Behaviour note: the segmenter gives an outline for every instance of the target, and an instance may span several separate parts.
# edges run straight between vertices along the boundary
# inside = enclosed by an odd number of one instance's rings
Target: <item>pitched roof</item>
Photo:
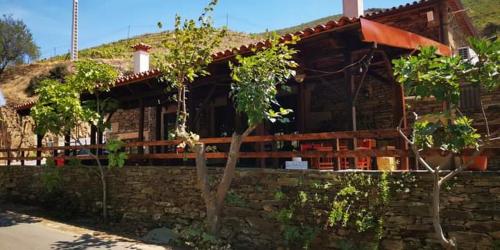
[[[331,20],[324,24],[318,25],[314,27],[310,27],[292,34],[283,35],[280,39],[282,41],[290,41],[293,35],[300,37],[303,40],[325,32],[330,32],[336,29],[350,25],[360,23],[361,18],[372,19],[378,18],[384,16],[389,15],[419,7],[425,4],[435,3],[440,0],[420,0],[398,6],[367,14],[359,18],[352,18],[342,17],[338,20]],[[238,54],[250,53],[254,48],[259,49],[266,45],[266,41],[261,41],[259,42],[241,46],[238,48],[229,49],[212,54],[212,57],[215,62],[223,61],[233,57]],[[147,71],[119,77],[116,81],[116,86],[121,86],[137,82],[158,77],[162,74],[159,69],[151,69]],[[463,20],[471,35],[475,35],[477,34],[467,15],[465,13]],[[463,6],[460,0],[448,0],[448,2],[455,11],[461,10]],[[12,107],[16,110],[21,110],[30,108],[35,104],[35,100],[30,102]]]

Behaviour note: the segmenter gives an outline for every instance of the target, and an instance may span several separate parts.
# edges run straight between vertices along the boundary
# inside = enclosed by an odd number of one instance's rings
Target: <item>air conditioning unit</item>
[[[462,58],[463,59],[468,61],[472,63],[473,64],[477,63],[479,60],[477,55],[474,50],[473,50],[469,47],[460,47],[462,48],[458,48],[458,53]]]

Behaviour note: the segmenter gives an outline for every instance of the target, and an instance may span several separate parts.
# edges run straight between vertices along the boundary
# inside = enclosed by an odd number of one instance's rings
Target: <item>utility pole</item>
[[[128,28],[127,39],[131,38],[130,37],[130,35],[131,25],[128,25]]]
[[[71,47],[70,51],[71,61],[75,61],[78,60],[78,0],[73,0],[73,9],[72,28],[71,43]]]

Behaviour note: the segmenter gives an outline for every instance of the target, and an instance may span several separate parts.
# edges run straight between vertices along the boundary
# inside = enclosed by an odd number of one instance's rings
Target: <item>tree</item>
[[[198,19],[198,23],[193,20],[187,20],[181,21],[181,17],[176,14],[174,26],[175,26],[171,39],[167,39],[162,45],[168,52],[155,57],[156,63],[163,73],[161,79],[168,84],[167,90],[176,89],[178,94],[175,97],[178,105],[177,108],[175,132],[176,136],[188,142],[195,141],[198,139],[197,135],[187,132],[187,120],[189,115],[187,109],[187,100],[188,84],[192,83],[198,76],[205,76],[209,74],[206,68],[212,61],[212,54],[215,48],[220,45],[222,39],[226,33],[226,29],[215,29],[212,24],[212,19],[210,15],[219,0],[212,0],[204,10]],[[160,21],[157,26],[162,26]],[[183,143],[180,147],[186,146]]]
[[[0,76],[7,66],[16,63],[20,63],[24,62],[26,58],[32,59],[36,59],[40,56],[39,48],[33,40],[32,34],[22,20],[15,20],[12,16],[4,15],[0,20]]]
[[[253,49],[254,55],[246,57],[238,55],[236,59],[237,64],[230,64],[232,81],[231,88],[231,95],[235,103],[237,112],[248,117],[248,127],[234,132],[232,136],[228,157],[220,183],[212,190],[210,186],[206,164],[205,145],[199,141],[199,135],[189,131],[186,124],[188,113],[186,102],[189,84],[193,82],[198,76],[208,75],[207,67],[212,60],[211,55],[213,50],[219,43],[226,31],[213,29],[209,15],[218,1],[214,0],[210,2],[208,6],[198,20],[199,26],[192,20],[186,20],[182,25],[179,17],[177,15],[172,40],[163,44],[169,52],[158,59],[159,65],[164,75],[163,79],[170,83],[168,88],[177,88],[177,120],[175,134],[182,142],[179,147],[187,146],[195,152],[198,184],[206,207],[207,216],[206,221],[208,232],[216,236],[220,228],[220,217],[226,195],[233,179],[241,145],[245,137],[252,133],[255,128],[266,119],[272,121],[280,120],[291,111],[281,108],[277,112],[272,109],[279,106],[276,97],[278,90],[277,86],[284,83],[295,74],[296,63],[292,60],[296,51],[288,46],[299,40],[295,37],[290,41],[281,43],[276,36],[272,36],[265,47],[258,51]]]
[[[472,120],[461,113],[458,106],[460,99],[460,88],[462,83],[469,83],[476,84],[487,90],[497,90],[500,86],[500,76],[499,72],[500,56],[500,44],[497,40],[493,42],[486,40],[471,39],[470,44],[478,56],[478,60],[464,60],[460,56],[440,57],[436,55],[436,48],[422,48],[419,54],[400,59],[394,61],[394,71],[397,81],[403,85],[412,94],[419,98],[435,96],[436,101],[446,103],[444,112],[419,117],[415,114],[416,119],[411,140],[399,127],[398,129],[401,135],[410,145],[418,161],[430,172],[434,175],[432,211],[435,232],[443,247],[447,249],[452,249],[457,247],[455,239],[448,239],[443,231],[440,220],[440,190],[445,183],[468,168],[474,160],[466,162],[462,160],[455,170],[449,171],[442,170],[440,166],[431,166],[421,155],[421,151],[430,148],[438,149],[457,155],[462,154],[467,149],[474,149],[475,151],[472,158],[481,154],[485,147],[492,142],[500,139],[497,135],[491,134],[484,109],[482,108],[487,133],[482,138],[472,125]]]
[[[36,130],[37,134],[42,135],[49,133],[59,136],[70,134],[72,129],[83,124],[88,123],[97,127],[98,133],[110,125],[106,118],[106,114],[117,108],[116,102],[108,99],[100,100],[100,93],[109,91],[114,84],[118,74],[115,69],[107,64],[84,60],[75,63],[76,71],[72,74],[68,75],[63,83],[52,79],[47,79],[41,82],[41,86],[35,90],[39,98],[31,113],[35,122]],[[103,219],[107,221],[107,192],[106,171],[114,167],[122,167],[127,155],[119,150],[123,147],[123,142],[116,140],[108,140],[106,147],[108,154],[108,165],[104,167],[100,160],[100,149],[94,153],[90,152],[90,155],[96,160],[98,167],[97,173],[100,179],[102,187],[102,209]],[[84,93],[89,93],[95,95],[95,100],[82,102],[80,98]],[[80,143],[79,138],[73,138],[76,142]]]

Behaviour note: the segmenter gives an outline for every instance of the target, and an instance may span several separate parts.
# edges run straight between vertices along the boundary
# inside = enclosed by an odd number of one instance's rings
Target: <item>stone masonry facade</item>
[[[171,228],[188,226],[202,221],[205,215],[204,206],[196,185],[196,172],[194,167],[127,167],[114,171],[108,176],[109,188],[109,207],[112,220],[123,229],[141,236],[150,229],[165,226]],[[336,180],[339,176],[354,173],[344,173],[309,171],[294,171],[259,169],[238,169],[230,192],[239,196],[245,205],[227,205],[224,210],[222,236],[231,240],[235,249],[283,249],[282,226],[273,217],[282,201],[276,199],[276,191],[290,192],[298,190],[311,191],[308,184],[315,182],[331,182],[335,184],[327,191],[333,195],[341,188]],[[500,239],[500,174],[496,172],[465,172],[453,181],[451,191],[442,191],[442,216],[445,231],[457,239],[461,249],[494,249]],[[441,249],[434,236],[430,213],[431,187],[432,175],[425,173],[392,173],[389,178],[393,184],[410,176],[416,180],[410,191],[391,194],[390,200],[384,209],[384,235],[379,243],[382,249]],[[0,200],[6,199],[33,204],[38,204],[43,188],[40,178],[41,168],[33,167],[0,167]],[[65,168],[62,173],[64,190],[79,198],[82,214],[97,216],[99,212],[100,185],[97,179],[88,168]],[[354,233],[340,228],[329,228],[313,241],[312,249],[339,249],[341,240],[355,239]],[[210,173],[216,177],[221,175],[221,169],[212,169]],[[325,209],[332,205],[325,203]],[[381,173],[368,173],[377,176]]]

